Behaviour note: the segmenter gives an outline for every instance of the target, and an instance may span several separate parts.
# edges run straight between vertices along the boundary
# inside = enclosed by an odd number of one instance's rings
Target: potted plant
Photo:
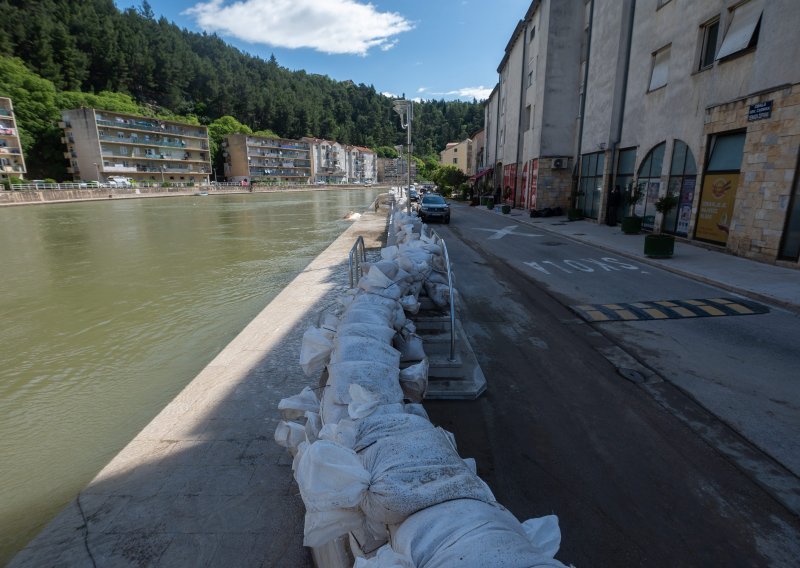
[[[642,218],[635,214],[635,207],[643,198],[645,193],[644,188],[634,181],[629,187],[625,194],[625,200],[626,214],[622,220],[621,227],[624,234],[638,234],[641,230],[642,222]]]
[[[502,204],[501,209],[503,214],[509,214],[511,210],[511,205],[509,204]]]
[[[678,196],[668,191],[667,193],[655,202],[656,211],[662,215],[660,222],[658,223],[656,232],[645,236],[644,252],[646,256],[653,258],[668,258],[673,257],[675,236],[661,233],[664,218],[677,206],[679,200]]]

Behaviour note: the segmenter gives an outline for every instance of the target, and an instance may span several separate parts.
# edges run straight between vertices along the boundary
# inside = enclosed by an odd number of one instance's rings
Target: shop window
[[[763,7],[763,0],[751,0],[738,5],[732,9],[729,19],[730,23],[725,34],[722,44],[715,58],[719,60],[739,52],[753,47],[757,44]]]
[[[729,228],[732,221],[745,139],[745,132],[715,134],[709,139],[707,164],[703,179],[695,229],[695,238],[721,245],[727,244]]]
[[[800,172],[796,171],[795,174],[793,190],[785,228],[783,234],[779,252],[779,258],[783,260],[797,261],[800,260],[800,188],[798,183],[798,179]]]
[[[702,70],[711,67],[715,59],[719,28],[719,17],[714,20],[702,26],[702,39],[700,59],[698,70]]]
[[[642,217],[642,228],[653,230],[656,212],[655,203],[658,199],[660,188],[660,181],[666,144],[667,143],[663,142],[654,147],[647,155],[640,166],[637,175],[637,180],[638,188],[644,192],[644,196],[640,202],[635,206],[635,215]]]
[[[662,225],[663,231],[687,237],[696,184],[696,163],[691,150],[685,142],[676,139],[673,148],[668,189],[669,194],[678,196],[678,205],[665,218]]]
[[[667,46],[654,53],[652,57],[652,69],[649,87],[648,91],[653,91],[666,85],[667,83],[669,73],[670,53],[670,46]]]

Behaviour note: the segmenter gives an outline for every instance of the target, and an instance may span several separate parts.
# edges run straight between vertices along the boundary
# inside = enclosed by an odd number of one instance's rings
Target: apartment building
[[[315,138],[305,137],[303,141],[309,143],[311,150],[311,164],[312,178],[315,183],[336,184],[344,184],[348,182],[348,151],[346,147],[338,142]]]
[[[575,205],[596,222],[605,222],[609,190],[617,185],[625,193],[635,186],[644,190],[644,199],[635,207],[647,230],[658,228],[684,238],[701,241],[742,256],[796,266],[800,257],[800,191],[798,187],[798,155],[800,140],[800,58],[785,55],[797,52],[796,30],[800,27],[800,4],[791,0],[580,0],[534,0],[513,36],[500,67],[498,85],[485,106],[486,156],[495,167],[494,178],[508,187],[515,205],[534,207]],[[679,197],[679,207],[664,220],[655,210],[655,200],[669,192]]]
[[[407,185],[408,181],[408,161],[406,157],[398,158],[377,158],[377,164],[378,176],[377,178],[379,183],[389,183],[394,185],[403,186]],[[417,178],[417,170],[416,163],[412,159],[411,166],[411,178],[412,184]]]
[[[473,148],[471,139],[466,139],[462,141],[447,143],[445,149],[440,152],[440,163],[444,165],[453,165],[470,177],[474,173]]]
[[[63,155],[70,162],[67,171],[72,174],[74,180],[89,180],[105,182],[112,176],[127,177],[138,183],[191,183],[208,184],[211,172],[207,127],[198,125],[89,108],[62,110],[62,121],[58,124],[64,131],[62,142],[66,144],[67,152]]]
[[[12,177],[25,178],[26,168],[22,148],[11,99],[6,97],[0,97],[0,181],[7,181]]]
[[[312,178],[311,147],[308,141],[237,134],[226,136],[224,143],[225,175],[228,181],[247,182],[308,184]]]
[[[349,183],[362,184],[371,183],[375,183],[377,179],[377,156],[373,151],[366,147],[354,146],[347,146],[347,160],[345,165],[345,169],[348,173],[348,179]]]

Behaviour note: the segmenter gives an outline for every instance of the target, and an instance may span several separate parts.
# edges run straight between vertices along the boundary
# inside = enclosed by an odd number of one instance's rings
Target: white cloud
[[[381,96],[382,95],[386,97],[394,99],[399,98],[399,96],[393,93],[389,92],[381,92]]]
[[[413,23],[396,12],[380,12],[371,4],[364,4],[357,0],[245,0],[229,2],[225,0],[211,0],[194,5],[183,13],[193,17],[203,31],[234,37],[244,41],[286,48],[309,48],[328,54],[355,54],[365,56],[371,48],[390,50],[398,41],[394,36],[413,29]]]
[[[488,98],[492,91],[492,88],[487,88],[483,86],[477,87],[467,87],[456,90],[445,92],[432,93],[430,94],[441,96],[455,96],[459,98],[474,98],[480,101]]]
[[[419,93],[423,93],[427,91],[428,90],[427,87],[422,86],[424,87],[419,87],[417,91]]]

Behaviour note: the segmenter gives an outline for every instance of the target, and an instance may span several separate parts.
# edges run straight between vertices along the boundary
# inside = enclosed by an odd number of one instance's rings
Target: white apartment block
[[[175,121],[152,118],[89,108],[62,111],[62,121],[59,125],[64,131],[63,141],[67,146],[65,157],[70,163],[68,170],[75,180],[90,180],[105,182],[112,176],[128,177],[136,182],[183,184],[208,184],[211,168],[207,127]]]
[[[348,152],[345,146],[337,142],[313,138],[303,138],[302,140],[310,143],[311,147],[312,174],[314,183],[337,184],[344,184],[348,182],[348,171],[346,170],[348,162]]]
[[[377,180],[377,156],[373,151],[366,147],[354,146],[347,146],[347,160],[345,165],[345,169],[348,173],[348,182],[358,184],[375,183]]]
[[[311,157],[311,145],[308,141],[238,134],[226,136],[224,143],[225,175],[228,181],[242,182],[304,184],[309,184],[312,178]]]
[[[575,206],[600,223],[606,220],[608,193],[616,185],[623,191],[635,185],[644,189],[645,199],[636,207],[646,229],[655,228],[759,260],[797,266],[800,256],[800,190],[798,186],[798,150],[800,146],[800,58],[796,57],[800,24],[800,2],[787,0],[535,0],[517,27],[498,70],[498,84],[485,105],[486,165],[494,168],[493,180],[512,204],[528,208]],[[654,201],[669,191],[679,197],[679,207],[665,220],[655,213]]]
[[[6,97],[0,97],[0,181],[10,180],[11,177],[24,178],[26,169],[22,148],[11,99]]]

